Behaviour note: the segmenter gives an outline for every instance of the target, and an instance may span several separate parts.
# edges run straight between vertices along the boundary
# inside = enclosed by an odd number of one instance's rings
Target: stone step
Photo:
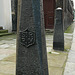
[[[8,30],[0,30],[0,33],[8,33]]]
[[[12,35],[14,33],[0,33],[0,37],[3,36]]]

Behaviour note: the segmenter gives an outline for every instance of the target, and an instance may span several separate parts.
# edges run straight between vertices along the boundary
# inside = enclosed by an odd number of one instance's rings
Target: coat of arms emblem
[[[27,29],[25,30],[20,32],[20,41],[22,45],[28,48],[29,47],[33,45],[34,43],[35,45],[35,32],[30,31]]]

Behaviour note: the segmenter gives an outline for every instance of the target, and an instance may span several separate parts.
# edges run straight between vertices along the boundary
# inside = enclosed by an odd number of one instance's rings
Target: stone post
[[[20,16],[18,20],[21,20],[17,23],[19,23],[18,27],[17,36],[17,53],[16,68],[16,75],[48,75],[48,69],[47,58],[46,47],[45,43],[46,44],[45,40],[44,25],[42,20],[43,16],[44,15],[40,15],[43,14],[39,12],[42,10],[42,4],[39,4],[42,2],[39,0],[21,0],[21,9],[19,9],[20,11],[20,15],[18,16]]]
[[[55,17],[55,22],[54,26],[55,25],[54,29],[54,33],[53,46],[54,51],[55,50],[59,50],[63,51],[64,49],[64,34],[63,21],[63,13],[62,8],[57,8],[55,12],[56,12]]]
[[[11,3],[12,11],[12,31],[17,31],[17,13],[18,9],[17,11],[18,7],[18,0],[11,0],[12,5]]]

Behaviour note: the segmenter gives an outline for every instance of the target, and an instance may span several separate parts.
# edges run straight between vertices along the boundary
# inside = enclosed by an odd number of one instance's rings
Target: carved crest
[[[25,30],[20,32],[20,41],[22,45],[28,48],[29,47],[33,45],[34,43],[35,45],[35,32],[30,31],[27,29]]]

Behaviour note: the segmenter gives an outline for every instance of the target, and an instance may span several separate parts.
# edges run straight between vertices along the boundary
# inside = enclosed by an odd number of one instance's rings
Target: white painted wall
[[[12,32],[12,22],[11,9],[11,0],[0,0],[0,26],[3,26],[3,29],[6,29],[10,32]]]
[[[4,9],[3,0],[0,0],[0,26],[3,26],[4,24],[4,20],[3,22],[4,18]]]

